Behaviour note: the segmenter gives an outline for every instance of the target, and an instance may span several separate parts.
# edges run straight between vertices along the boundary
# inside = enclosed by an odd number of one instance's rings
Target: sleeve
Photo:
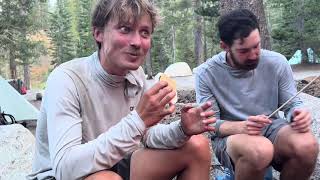
[[[210,81],[205,79],[206,76],[202,76],[200,75],[204,73],[200,73],[196,72],[195,75],[195,84],[196,100],[198,104],[201,104],[207,102],[211,102],[212,104],[212,109],[215,113],[214,115],[216,118],[217,119],[214,125],[216,129],[216,131],[211,133],[214,136],[220,136],[219,128],[225,121],[226,120],[222,120],[220,114],[220,109],[216,99],[213,93],[210,89],[209,87]]]
[[[95,139],[89,142],[82,144],[82,120],[80,114],[81,109],[80,108],[78,96],[74,83],[70,77],[60,71],[60,72],[51,73],[54,74],[49,77],[46,90],[47,98],[46,104],[44,105],[47,111],[47,126],[50,156],[53,170],[56,179],[80,179],[90,174],[101,170],[110,168],[120,160],[128,153],[133,152],[138,147],[145,129],[144,123],[143,122],[135,111],[134,111],[125,117],[117,124],[109,129],[107,132],[103,133]]]
[[[186,141],[189,140],[190,136],[185,135],[181,128],[180,121],[175,121],[169,124],[158,124],[149,128],[146,133],[143,139],[143,143],[149,148],[162,149],[173,149],[178,148],[185,144]]]
[[[295,95],[296,95],[297,91],[292,71],[290,65],[286,62],[284,62],[282,70],[282,72],[280,72],[279,84],[279,98],[278,96],[279,102],[279,107],[285,103],[288,100]],[[297,96],[289,103],[285,106],[284,106],[283,110],[288,121],[289,120],[290,121],[292,114],[293,110],[297,108],[302,106],[303,104],[300,98]]]
[[[212,103],[212,108],[215,113],[214,115],[217,119],[218,122],[220,119],[220,109],[216,99],[212,91],[210,90],[209,85],[210,83],[207,82],[211,82],[205,79],[205,76],[202,76],[203,73],[196,72],[195,75],[195,84],[196,100],[198,104],[200,104],[211,101],[210,102]]]
[[[145,134],[143,137],[142,141],[146,147],[150,148],[159,149],[173,149],[178,148],[184,145],[190,137],[185,135],[181,128],[180,123],[180,121],[175,121],[169,124],[158,124],[151,127],[147,129]],[[146,78],[142,78],[144,79],[144,84],[147,85],[143,87],[143,92],[141,95],[141,99],[142,97],[144,92],[145,92],[149,89],[154,85],[155,85],[156,81],[151,82],[147,83],[145,79]],[[144,73],[143,76],[144,77]]]

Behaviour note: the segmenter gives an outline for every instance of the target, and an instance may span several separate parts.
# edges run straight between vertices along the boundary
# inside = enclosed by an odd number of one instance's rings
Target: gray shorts
[[[212,136],[211,140],[213,141],[212,145],[216,156],[222,166],[229,169],[234,171],[234,165],[231,159],[226,150],[227,147],[226,144],[228,136],[223,138],[215,137]],[[274,144],[279,130],[284,126],[285,126],[289,124],[287,120],[283,119],[274,119],[271,124],[265,127],[262,132],[262,135],[267,138]],[[282,167],[282,166],[281,162],[277,162],[276,160],[272,160],[271,164],[275,170],[281,171]]]

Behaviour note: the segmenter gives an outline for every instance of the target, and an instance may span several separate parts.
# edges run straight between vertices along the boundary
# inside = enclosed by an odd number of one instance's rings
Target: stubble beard
[[[259,58],[255,59],[256,60],[251,60],[247,59],[243,64],[238,61],[235,57],[233,53],[230,51],[229,50],[230,56],[230,61],[232,61],[232,62],[236,68],[244,70],[248,70],[249,71],[254,69],[258,66],[259,62]],[[254,62],[252,63],[245,63],[247,62]]]

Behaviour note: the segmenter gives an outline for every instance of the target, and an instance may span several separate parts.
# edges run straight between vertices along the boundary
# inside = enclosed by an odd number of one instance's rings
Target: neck
[[[227,64],[231,66],[231,67],[235,67],[235,65],[231,56],[228,50],[226,53],[226,60]]]
[[[98,55],[100,63],[103,68],[108,74],[113,75],[121,76],[125,76],[127,72],[125,72],[121,73],[116,71],[116,67],[112,67],[111,65],[108,61],[107,57],[105,55],[104,51],[101,50],[103,49],[100,49]]]

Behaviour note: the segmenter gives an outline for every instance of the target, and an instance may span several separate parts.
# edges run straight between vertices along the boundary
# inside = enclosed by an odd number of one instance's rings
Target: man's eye
[[[147,30],[143,30],[141,33],[142,37],[145,37],[146,38],[150,36],[150,32]]]
[[[123,33],[129,33],[131,30],[129,27],[123,26],[121,28],[120,26],[120,31]]]
[[[249,51],[239,51],[240,54],[244,54],[248,52]]]

